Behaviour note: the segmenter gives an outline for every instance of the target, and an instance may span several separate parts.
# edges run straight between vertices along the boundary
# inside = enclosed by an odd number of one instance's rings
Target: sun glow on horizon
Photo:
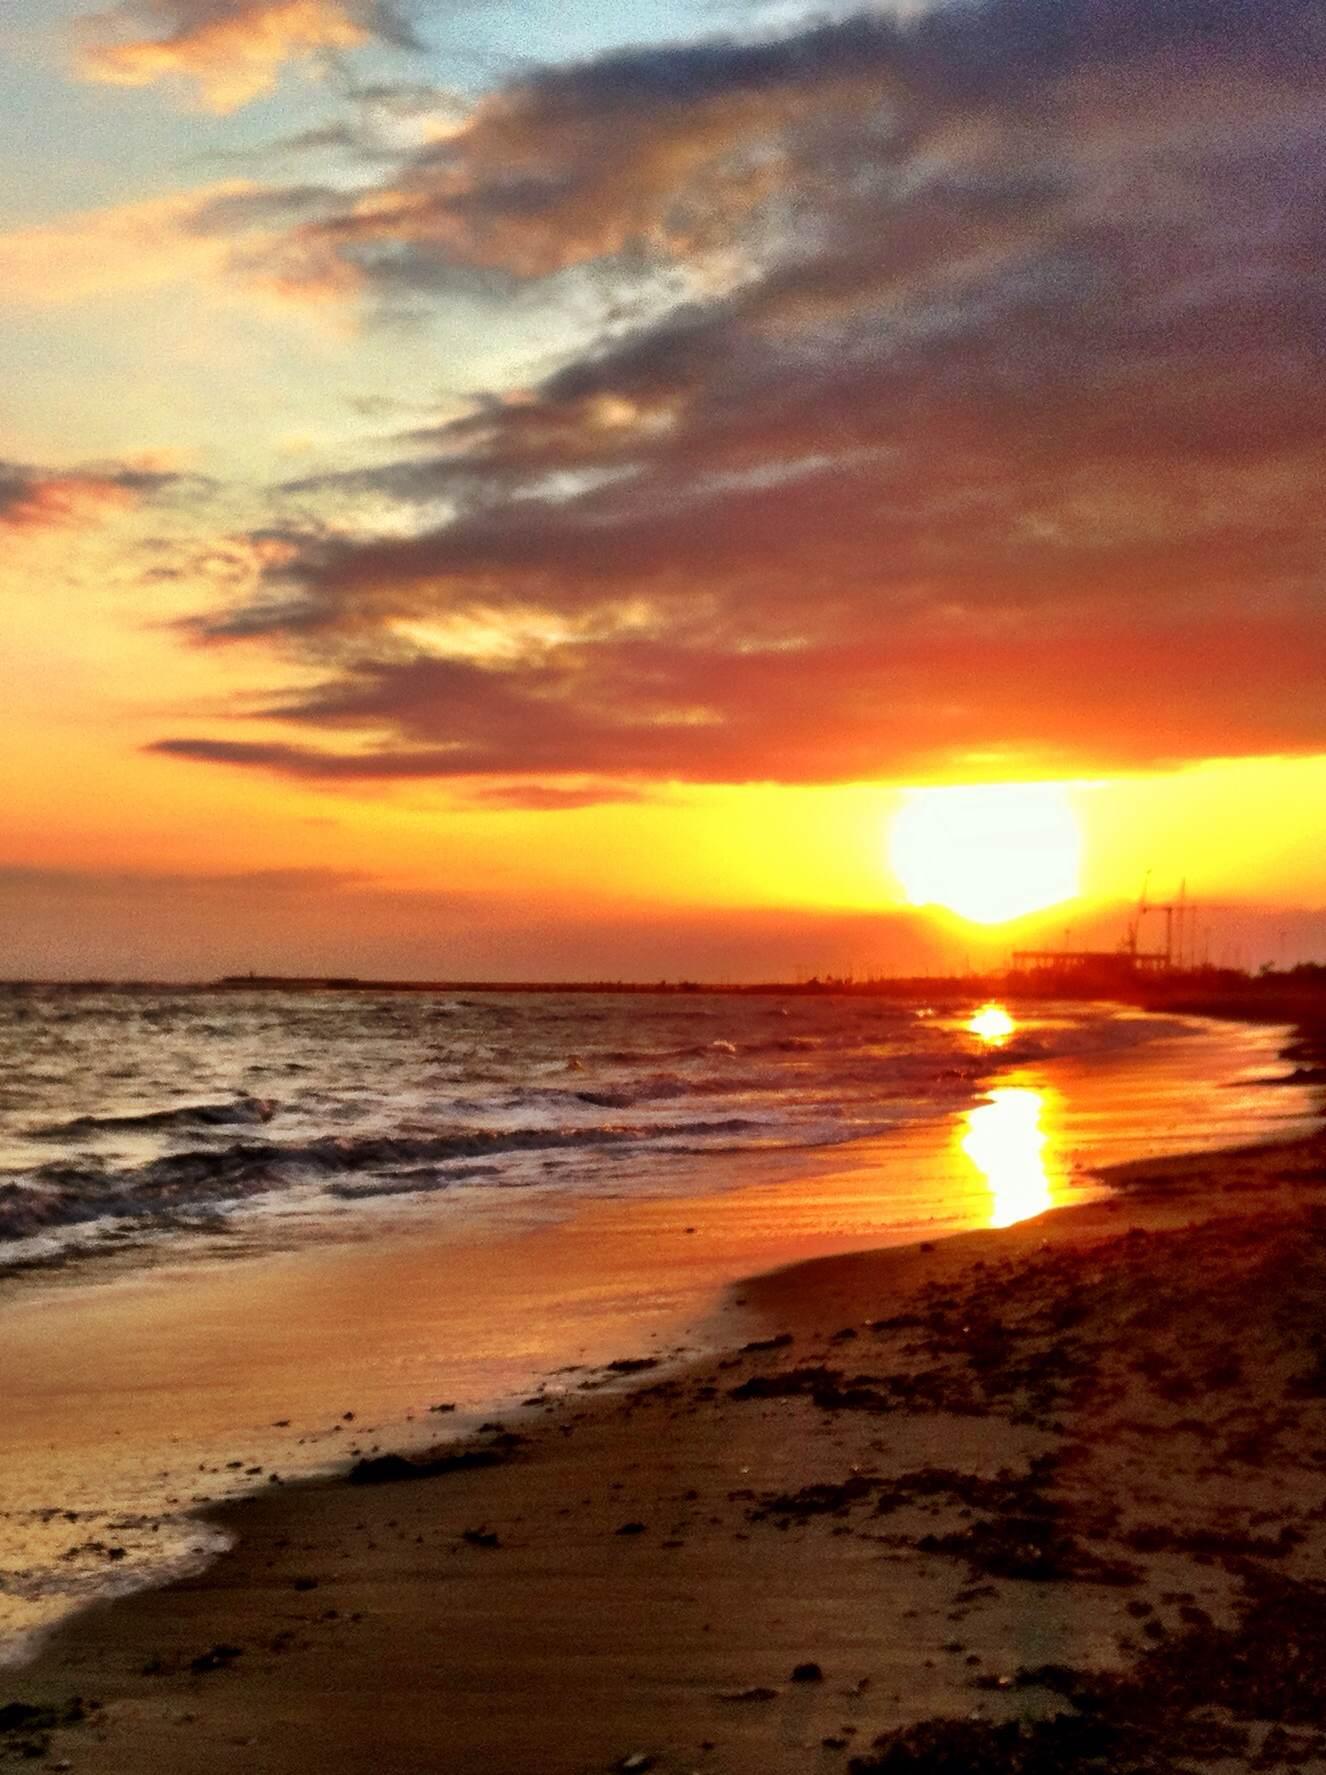
[[[1083,842],[1081,830],[1063,783],[1015,783],[910,790],[890,828],[889,859],[911,905],[943,907],[974,924],[1002,924],[1077,896],[1080,890]]]

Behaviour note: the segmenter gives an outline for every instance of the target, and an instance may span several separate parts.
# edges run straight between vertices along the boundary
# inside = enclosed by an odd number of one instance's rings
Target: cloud
[[[403,17],[385,0],[125,0],[119,5],[84,20],[78,65],[85,78],[120,86],[143,87],[172,76],[192,81],[205,108],[221,113],[232,111],[271,90],[287,63],[306,63],[376,41],[403,49],[418,49],[419,43]]]
[[[636,804],[656,799],[653,791],[643,785],[597,780],[577,786],[531,782],[506,783],[472,789],[470,799],[475,805],[501,811],[561,812],[608,804]]]
[[[344,194],[316,183],[272,188],[244,178],[215,182],[153,198],[125,202],[0,231],[0,303],[41,308],[82,303],[188,282],[220,289],[240,289],[310,304],[332,297],[340,301],[358,290],[359,275],[350,265],[321,254],[315,262],[290,244],[294,226],[309,216],[337,206]]]
[[[1087,124],[1095,147],[1117,154],[1121,122],[1143,151],[1201,119],[1157,116],[1152,99],[1177,97],[1210,110],[1217,81],[1247,98],[1275,106],[1290,90],[1307,99],[1305,73],[1321,50],[1316,0],[1277,0],[1251,9],[1187,0],[1159,9],[1146,0],[990,0],[984,5],[948,2],[906,18],[865,11],[766,39],[724,39],[623,50],[585,62],[543,68],[484,97],[461,122],[410,154],[376,188],[356,193],[339,214],[309,224],[303,246],[347,260],[385,287],[446,282],[461,265],[482,266],[526,279],[623,254],[647,254],[669,262],[722,261],[735,250],[780,253],[796,232],[814,241],[886,187],[891,198],[915,189],[917,169],[982,163],[1007,148],[1054,166],[1060,147],[1072,158]]]
[[[456,128],[337,209],[334,197],[277,233],[290,276],[344,274],[360,292],[437,287],[477,265],[551,301],[590,268],[615,290],[615,318],[535,387],[490,389],[461,417],[402,436],[394,459],[298,484],[326,522],[288,531],[253,600],[200,613],[191,631],[200,644],[261,644],[323,670],[323,685],[266,708],[266,738],[164,742],[302,776],[501,776],[796,781],[1113,766],[1227,754],[1326,749],[1320,483],[1326,470],[1326,121],[1317,92],[1321,10],[1310,0],[1240,7],[1201,0],[986,0],[898,19],[871,12],[762,41],[666,45],[539,72],[490,95]],[[397,516],[381,534],[355,527],[356,496]],[[456,637],[486,623],[496,640],[489,658]]]
[[[454,780],[467,806],[498,811],[560,812],[602,805],[641,804],[658,798],[649,784],[594,777],[576,783],[519,780],[493,783],[477,780],[493,767],[499,752],[479,753],[465,743],[407,750],[397,747],[350,753],[288,743],[178,737],[149,742],[147,753],[193,762],[226,764],[265,769],[282,776],[327,784],[437,779]],[[530,761],[525,757],[517,768],[524,770]]]
[[[110,509],[130,506],[194,478],[153,469],[110,465],[65,469],[44,468],[0,460],[0,529],[16,531],[41,529],[96,516]]]
[[[495,666],[439,659],[360,663],[311,693],[264,711],[268,717],[317,733],[393,732],[399,741],[348,752],[317,744],[180,737],[157,741],[150,749],[177,758],[263,768],[305,780],[332,782],[534,776],[534,801],[553,806],[546,779],[597,772],[607,789],[575,787],[565,804],[619,799],[622,774],[650,780],[821,782],[934,776],[963,760],[969,776],[1015,775],[1028,768],[1067,774],[1103,759],[1116,766],[1162,766],[1211,755],[1291,752],[1320,735],[1316,690],[1326,663],[1321,624],[1305,620],[1233,627],[1194,639],[1178,619],[1141,629],[1129,619],[1068,634],[957,623],[866,639],[760,650],[743,643],[599,642],[566,647],[540,662]]]
[[[485,96],[461,119],[409,154],[377,186],[356,192],[338,213],[310,222],[292,245],[297,258],[314,265],[325,256],[354,267],[368,285],[389,292],[457,283],[463,267],[516,278],[542,277],[628,250],[681,258],[745,224],[763,199],[779,203],[798,128],[826,104],[855,108],[876,103],[898,32],[882,19],[856,19],[771,43],[716,42],[627,51],[586,63],[546,69]]]
[[[290,776],[332,781],[379,780],[394,778],[431,777],[453,774],[441,749],[428,751],[387,750],[358,753],[339,753],[282,743],[236,741],[184,738],[165,738],[151,743],[146,750],[165,756],[194,761],[255,766]]]
[[[0,232],[0,283],[6,303],[45,306],[143,290],[189,277],[214,277],[223,273],[235,249],[234,238],[207,223],[217,204],[235,204],[255,190],[248,181],[227,181],[184,192],[73,214]]]

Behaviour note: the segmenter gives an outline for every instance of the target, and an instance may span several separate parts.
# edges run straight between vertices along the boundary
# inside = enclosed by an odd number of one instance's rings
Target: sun
[[[1078,894],[1083,846],[1081,831],[1063,783],[1033,783],[950,787],[908,791],[889,832],[889,859],[911,905],[944,907],[970,922],[986,925],[1002,923],[1062,902]]]

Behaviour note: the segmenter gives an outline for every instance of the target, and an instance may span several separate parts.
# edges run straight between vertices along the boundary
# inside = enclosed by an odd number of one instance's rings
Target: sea
[[[1296,1135],[1316,1121],[1311,1094],[1276,1080],[1284,1031],[1087,1004],[990,1005],[971,999],[793,992],[470,992],[0,986],[0,1659],[17,1660],[76,1607],[189,1570],[226,1544],[206,1507],[237,1492],[332,1470],[357,1455],[464,1432],[489,1417],[605,1382],[637,1361],[679,1359],[706,1346],[714,1300],[754,1266],[1000,1223],[1107,1190],[1095,1170],[1117,1160]]]

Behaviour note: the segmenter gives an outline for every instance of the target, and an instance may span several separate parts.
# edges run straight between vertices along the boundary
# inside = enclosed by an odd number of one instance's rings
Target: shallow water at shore
[[[686,1189],[699,1160],[712,1167],[858,1141],[970,1101],[990,1075],[1013,1062],[1148,1045],[1167,1025],[1116,1008],[1042,1005],[1008,1031],[973,1024],[967,1009],[882,999],[730,994],[432,994],[0,989],[0,1269],[118,1254],[145,1264],[189,1247],[338,1238],[391,1213],[394,1202],[460,1220],[508,1217],[517,1198]]]
[[[1114,1042],[1077,1038],[1078,1055],[1033,1059],[1053,1044],[1025,1031],[1002,1049],[969,1047],[973,1070],[948,1102],[896,1120],[887,1132],[843,1145],[674,1154],[664,1173],[574,1193],[549,1185],[494,1191],[492,1211],[448,1215],[428,1192],[391,1193],[316,1222],[327,1236],[301,1240],[310,1218],[277,1194],[226,1236],[159,1242],[146,1269],[136,1248],[113,1264],[86,1265],[12,1282],[0,1304],[0,1379],[8,1408],[0,1432],[0,1626],[12,1646],[82,1602],[116,1588],[158,1580],[215,1549],[218,1537],[190,1514],[203,1500],[331,1468],[356,1452],[426,1441],[492,1413],[582,1386],[613,1360],[711,1346],[731,1329],[713,1315],[722,1288],[744,1276],[807,1257],[999,1223],[1094,1192],[1086,1166],[1297,1132],[1312,1119],[1305,1090],[1265,1088],[1283,1032],[1223,1024],[1154,1024]],[[1064,1027],[1089,1032],[1095,1012],[1079,1012]]]

